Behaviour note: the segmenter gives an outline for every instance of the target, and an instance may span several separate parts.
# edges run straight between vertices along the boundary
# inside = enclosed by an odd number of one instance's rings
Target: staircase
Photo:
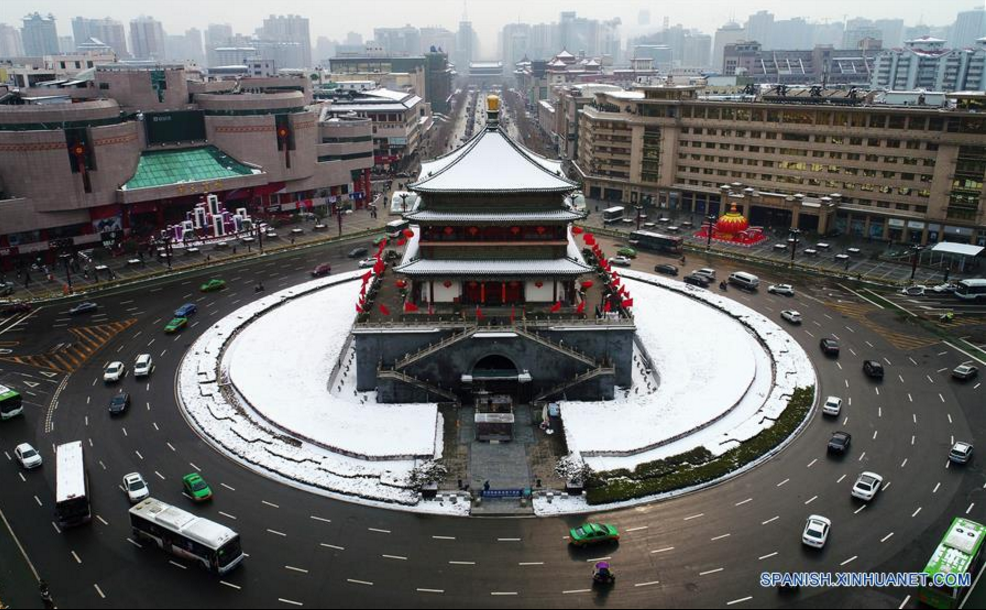
[[[432,355],[440,350],[458,342],[468,338],[480,330],[479,326],[472,326],[443,339],[437,343],[429,345],[413,353],[409,354],[394,364],[394,369],[399,370],[404,368],[417,361]]]
[[[519,335],[557,352],[579,361],[588,366],[595,367],[600,366],[600,363],[590,356],[578,351],[546,338],[536,333],[528,331],[519,327],[513,327],[511,331]]]
[[[615,375],[615,368],[611,366],[600,366],[589,370],[567,381],[561,383],[541,393],[534,398],[533,402],[543,401],[550,397],[563,392],[584,382],[603,375]]]
[[[452,392],[441,388],[418,378],[396,370],[390,369],[381,369],[377,371],[377,379],[390,379],[399,381],[413,386],[432,394],[443,397],[450,402],[459,403],[459,397]]]

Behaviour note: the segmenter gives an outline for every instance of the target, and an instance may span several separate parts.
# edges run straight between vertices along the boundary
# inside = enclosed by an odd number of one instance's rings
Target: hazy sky
[[[270,12],[299,14],[310,19],[313,45],[318,36],[340,39],[349,31],[358,31],[369,40],[374,26],[442,26],[455,30],[465,10],[481,39],[482,53],[487,56],[496,52],[495,35],[503,24],[520,20],[532,23],[557,20],[560,10],[574,10],[581,16],[599,19],[622,18],[624,35],[657,30],[666,15],[672,25],[679,23],[711,33],[731,17],[742,23],[748,15],[762,9],[772,11],[777,19],[804,17],[810,20],[842,21],[846,17],[900,17],[908,24],[946,25],[952,23],[957,12],[981,6],[983,0],[827,0],[821,1],[769,0],[690,0],[686,2],[626,0],[467,0],[321,0],[167,0],[161,3],[138,0],[1,0],[0,21],[20,27],[23,15],[36,11],[55,14],[60,35],[71,35],[71,18],[75,16],[98,17],[108,16],[125,22],[144,13],[161,20],[167,33],[179,33],[191,27],[203,29],[209,22],[230,23],[237,33],[252,33]],[[647,7],[651,14],[650,27],[637,27],[638,11]]]

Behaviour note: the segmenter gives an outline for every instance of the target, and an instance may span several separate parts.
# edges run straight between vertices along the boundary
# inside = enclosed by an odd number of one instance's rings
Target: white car
[[[702,268],[693,272],[693,273],[697,275],[702,275],[707,277],[711,281],[715,279],[716,275],[716,271],[711,268]]]
[[[148,354],[139,354],[134,365],[134,377],[137,378],[149,376],[154,368],[152,357]]]
[[[786,284],[777,284],[775,285],[770,285],[768,288],[768,293],[791,297],[795,296],[795,291],[792,285]]]
[[[823,414],[833,416],[838,416],[840,415],[843,402],[841,398],[833,396],[828,396],[821,410]]]
[[[371,268],[376,264],[377,260],[376,258],[367,258],[360,260],[358,264],[360,268]]]
[[[967,442],[955,442],[949,453],[949,460],[954,463],[960,464],[964,464],[970,461],[973,451],[973,446]]]
[[[880,490],[883,482],[883,477],[875,473],[867,471],[860,474],[853,487],[851,493],[852,497],[866,501],[871,501]]]
[[[22,443],[15,448],[15,455],[17,460],[24,469],[31,469],[39,467],[42,465],[42,457],[29,443]]]
[[[781,313],[781,317],[785,320],[793,324],[802,324],[802,319],[801,314],[795,310],[783,310]]]
[[[629,267],[632,263],[631,259],[627,257],[623,256],[615,256],[608,259],[611,265],[616,265],[620,266]]]
[[[109,363],[104,371],[103,378],[104,382],[115,382],[119,381],[125,377],[126,371],[125,365],[119,361],[114,361]]]
[[[815,514],[808,517],[802,536],[802,541],[804,545],[819,549],[825,546],[831,527],[831,521],[827,518],[823,516]]]
[[[123,487],[131,504],[136,504],[149,496],[149,488],[145,480],[142,475],[136,472],[132,472],[123,476]]]

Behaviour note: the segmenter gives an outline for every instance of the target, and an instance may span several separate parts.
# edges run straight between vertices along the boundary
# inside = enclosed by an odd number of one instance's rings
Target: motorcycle
[[[616,577],[610,568],[608,562],[600,562],[595,565],[592,577],[594,585],[607,586],[611,586],[615,584]]]
[[[722,291],[728,291],[728,285],[725,281],[721,281],[719,285],[719,289]]]

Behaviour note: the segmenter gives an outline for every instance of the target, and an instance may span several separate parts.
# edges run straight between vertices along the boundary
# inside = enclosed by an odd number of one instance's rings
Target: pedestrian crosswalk
[[[893,330],[872,320],[869,316],[878,311],[876,307],[867,303],[847,301],[826,302],[827,306],[854,320],[864,327],[878,334],[895,348],[906,351],[920,349],[936,344],[941,340],[915,327],[911,332]]]
[[[55,345],[44,353],[27,355],[10,355],[0,356],[0,362],[4,361],[64,373],[71,373],[81,367],[84,363],[117,335],[137,322],[137,318],[132,318],[122,321],[67,329],[72,336],[73,340]]]

